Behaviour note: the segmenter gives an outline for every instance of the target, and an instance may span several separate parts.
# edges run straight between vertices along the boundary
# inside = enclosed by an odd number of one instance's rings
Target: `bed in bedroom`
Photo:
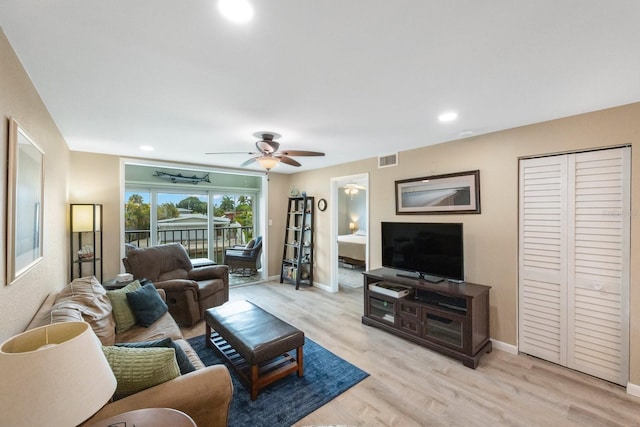
[[[338,252],[340,262],[357,266],[365,266],[366,262],[366,234],[360,230],[353,234],[343,235],[338,236]]]

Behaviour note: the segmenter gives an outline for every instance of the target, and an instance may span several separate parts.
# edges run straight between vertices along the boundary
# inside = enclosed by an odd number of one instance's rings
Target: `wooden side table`
[[[112,278],[102,283],[103,287],[107,290],[113,290],[120,289],[125,286],[133,282],[134,280],[119,282],[114,278]]]
[[[191,259],[191,261],[193,268],[197,268],[206,266],[210,266],[217,265],[213,260],[206,258],[193,258],[195,259]]]
[[[100,421],[87,427],[197,427],[194,421],[186,414],[178,410],[167,408],[148,408],[126,412]]]
[[[106,290],[116,290],[120,289],[133,282],[137,280],[139,281],[141,285],[143,285],[149,282],[149,280],[145,278],[137,279],[133,279],[128,281],[119,282],[114,278],[111,279],[106,281],[102,283],[102,285],[105,289]]]

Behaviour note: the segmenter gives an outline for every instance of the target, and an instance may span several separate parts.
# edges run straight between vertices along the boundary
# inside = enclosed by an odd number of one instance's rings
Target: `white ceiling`
[[[281,148],[326,151],[326,158],[297,157],[303,167],[279,166],[274,172],[288,173],[322,167],[615,106],[640,101],[640,0],[491,0],[251,0],[256,13],[249,24],[237,25],[220,16],[214,0],[1,0],[0,24],[72,150],[221,166],[238,167],[249,155],[204,156],[205,151],[255,151],[253,132],[267,130],[282,133]],[[448,109],[458,111],[459,119],[451,124],[438,123],[437,116]],[[141,144],[155,147],[152,153],[140,151]]]

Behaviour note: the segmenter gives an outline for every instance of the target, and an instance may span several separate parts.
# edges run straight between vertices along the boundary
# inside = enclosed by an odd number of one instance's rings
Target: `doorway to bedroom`
[[[335,244],[334,253],[332,257],[332,278],[333,290],[337,291],[341,288],[357,288],[363,285],[362,272],[366,270],[368,261],[368,207],[369,203],[368,184],[368,174],[361,174],[336,178],[332,179],[333,219],[332,231]]]

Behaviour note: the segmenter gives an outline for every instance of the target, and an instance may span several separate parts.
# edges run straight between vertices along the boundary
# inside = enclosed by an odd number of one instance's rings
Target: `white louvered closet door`
[[[628,298],[629,276],[630,148],[613,149],[524,160],[520,162],[519,312],[519,350],[538,357],[623,385],[628,382]]]

